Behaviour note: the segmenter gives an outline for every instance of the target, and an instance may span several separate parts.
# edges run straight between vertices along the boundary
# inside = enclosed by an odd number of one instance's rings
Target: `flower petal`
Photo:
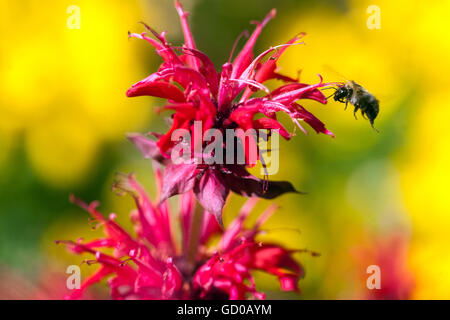
[[[160,202],[164,201],[172,196],[179,194],[187,192],[193,189],[196,181],[197,176],[199,172],[196,164],[170,164],[165,167],[163,174],[162,181],[162,192]]]
[[[175,5],[176,9],[179,15],[185,40],[185,44],[187,48],[194,49],[196,48],[195,44],[187,19],[188,13],[184,11],[180,2],[176,0]],[[199,70],[197,61],[193,58],[188,56],[187,61],[188,65],[196,70]]]
[[[156,97],[163,98],[177,102],[184,102],[185,100],[184,94],[174,85],[168,82],[162,81],[157,81],[153,82],[139,82],[131,87],[126,93],[127,97],[148,96],[152,96]]]
[[[113,190],[118,190],[130,194],[135,201],[139,217],[139,226],[142,231],[142,236],[146,238],[150,243],[157,247],[159,246],[169,248],[173,252],[174,245],[172,242],[172,238],[169,217],[165,215],[157,208],[153,205],[147,194],[140,184],[136,180],[132,174],[127,175],[123,174],[117,174],[113,187]]]
[[[295,104],[295,105],[298,109],[299,113],[300,114],[296,117],[303,120],[307,123],[318,133],[323,133],[332,136],[334,139],[334,134],[326,128],[324,123],[322,122],[311,113],[308,111],[303,107],[299,105]]]
[[[216,169],[207,168],[199,182],[195,185],[194,192],[199,202],[203,207],[207,211],[211,213],[215,216],[217,221],[219,225],[223,228],[222,211],[226,199],[229,193],[229,189],[219,171]]]
[[[235,59],[233,63],[233,71],[231,77],[235,79],[239,78],[244,70],[249,66],[253,59],[253,48],[256,42],[256,41],[265,25],[273,18],[274,18],[276,14],[276,10],[272,9],[262,22],[256,22],[257,25],[253,33],[248,40],[243,48],[240,52]]]
[[[280,98],[284,94],[295,91],[295,90],[304,88],[309,86],[308,84],[300,83],[292,83],[281,86],[273,91],[272,91],[271,95],[270,95],[272,99],[276,100]],[[323,104],[327,104],[327,100],[325,96],[320,90],[316,89],[311,89],[313,90],[307,90],[296,99],[310,99],[315,100]]]
[[[213,96],[217,97],[219,81],[219,77],[217,73],[214,65],[208,56],[202,52],[191,48],[183,48],[183,51],[188,52],[188,54],[192,54],[195,58],[197,58],[202,62],[202,66],[200,68],[200,72],[205,78],[208,83],[210,89]]]
[[[250,253],[248,257],[243,257],[247,263],[243,262],[249,268],[265,271],[277,276],[283,291],[298,291],[298,287],[297,284],[298,280],[304,276],[304,271],[301,265],[294,260],[291,255],[294,252],[281,247],[275,244],[263,244],[258,246],[253,246],[249,248]]]
[[[258,129],[278,130],[278,132],[281,136],[287,140],[289,140],[291,136],[287,130],[276,120],[271,118],[261,118],[254,120],[253,121],[253,128]]]
[[[137,133],[128,133],[127,137],[139,150],[145,158],[149,159],[153,159],[159,163],[165,162],[165,158],[161,154],[156,141],[152,140],[141,134]]]
[[[327,102],[325,97],[322,92],[313,91],[316,89],[327,85],[322,82],[321,75],[320,78],[320,82],[316,84],[312,85],[308,85],[304,86],[303,84],[289,84],[281,87],[282,92],[279,94],[274,94],[272,91],[271,99],[276,102],[278,102],[284,105],[288,106],[292,103],[299,99],[314,99],[320,102],[325,103]],[[289,87],[289,90],[285,89]]]
[[[243,167],[236,165],[229,165],[223,175],[227,185],[233,192],[248,197],[256,196],[261,198],[272,199],[277,197],[285,193],[293,192],[294,193],[302,193],[295,189],[291,183],[286,181],[264,181],[252,175]]]

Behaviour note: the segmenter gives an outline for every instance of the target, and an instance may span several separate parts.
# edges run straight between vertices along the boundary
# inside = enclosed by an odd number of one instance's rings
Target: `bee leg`
[[[348,100],[347,98],[345,102],[345,106],[344,110],[346,110],[348,105]]]
[[[378,131],[374,126],[372,122],[371,125],[373,129],[376,133],[379,133],[379,129]]]
[[[357,112],[359,108],[360,107],[356,105],[354,111],[354,116],[357,121],[356,111]]]
[[[364,112],[362,112],[362,117],[367,120],[367,118]]]

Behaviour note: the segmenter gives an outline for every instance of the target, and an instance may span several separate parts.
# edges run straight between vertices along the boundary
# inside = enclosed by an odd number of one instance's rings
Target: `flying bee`
[[[345,104],[345,110],[349,102],[355,107],[354,114],[356,119],[356,112],[361,109],[362,118],[368,118],[371,124],[372,128],[378,132],[378,131],[374,126],[374,121],[378,114],[379,110],[379,101],[369,92],[365,88],[353,81],[349,80],[342,84],[338,84],[333,95],[335,100]]]

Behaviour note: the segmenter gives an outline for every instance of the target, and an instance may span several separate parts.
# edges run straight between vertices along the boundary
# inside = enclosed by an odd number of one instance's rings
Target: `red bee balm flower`
[[[169,154],[179,142],[171,137],[177,129],[184,129],[193,134],[195,142],[195,122],[201,122],[201,135],[211,128],[223,132],[229,129],[258,129],[277,130],[284,139],[290,139],[291,135],[277,119],[277,112],[284,112],[304,131],[299,122],[304,120],[318,133],[333,134],[325,128],[324,124],[297,102],[302,99],[311,99],[324,104],[328,101],[319,88],[329,85],[320,81],[316,84],[306,84],[278,73],[276,62],[288,47],[296,44],[303,34],[299,34],[285,44],[270,48],[253,58],[253,48],[263,28],[275,15],[276,11],[272,10],[261,22],[257,22],[255,30],[234,60],[230,59],[222,67],[222,71],[218,73],[207,55],[197,49],[188,24],[187,15],[178,1],[175,5],[180,17],[185,40],[184,47],[173,47],[167,41],[164,32],[160,34],[148,26],[144,24],[151,37],[146,32],[139,34],[129,33],[129,36],[145,40],[151,44],[164,61],[156,72],[131,87],[127,92],[128,97],[147,95],[168,99],[168,103],[162,110],[173,110],[171,130],[162,135],[154,134],[158,139],[156,143],[145,136],[135,134],[128,136],[147,157],[156,158],[167,166],[164,175],[163,199],[181,193],[193,190],[203,207],[214,215],[222,226],[222,209],[226,198],[230,191],[246,196],[255,196],[271,199],[287,192],[297,192],[289,182],[282,182],[262,180],[249,174],[245,168],[255,164],[248,161],[248,147],[256,142],[248,141],[244,136],[245,164],[200,164],[196,162],[185,164],[174,164],[168,160]],[[271,79],[277,79],[288,83],[270,92],[263,82]],[[253,92],[264,91],[265,95],[252,98]]]
[[[115,189],[129,194],[134,198],[137,208],[131,215],[136,235],[132,236],[114,221],[115,215],[105,218],[96,210],[97,202],[87,204],[72,196],[72,201],[88,211],[104,228],[105,237],[84,243],[81,239],[76,242],[64,241],[70,250],[78,254],[91,253],[96,260],[87,260],[88,263],[97,263],[101,266],[83,282],[80,289],[75,290],[69,298],[75,299],[80,298],[85,290],[91,285],[109,277],[108,283],[113,299],[228,299],[264,298],[264,294],[257,291],[250,271],[259,270],[277,276],[283,291],[298,291],[297,282],[303,275],[303,268],[291,256],[300,250],[290,250],[276,244],[256,242],[255,238],[261,231],[260,227],[276,209],[272,205],[259,218],[253,227],[248,229],[243,226],[244,222],[256,203],[258,198],[251,198],[245,203],[236,219],[232,221],[227,230],[223,231],[209,213],[201,216],[203,209],[196,205],[195,198],[191,191],[179,196],[180,204],[177,216],[182,234],[178,243],[173,235],[169,207],[165,200],[158,207],[152,203],[148,196],[132,175],[121,174],[115,184]],[[208,245],[208,241],[215,235],[221,235],[217,245],[213,246]],[[104,253],[105,249],[113,249],[112,254]],[[157,168],[157,178],[161,174]],[[199,216],[202,220],[197,223]],[[157,179],[160,188],[160,179]]]

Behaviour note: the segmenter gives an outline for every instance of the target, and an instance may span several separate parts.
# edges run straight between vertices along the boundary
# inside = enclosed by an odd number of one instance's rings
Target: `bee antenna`
[[[334,95],[335,95],[335,94],[337,90],[337,88],[333,87],[327,87],[325,88],[320,89],[323,91],[323,90],[332,89],[336,90],[329,96],[325,98],[328,99]]]
[[[335,95],[336,91],[335,89],[335,92],[330,95],[331,96],[326,97],[327,100],[334,95]]]

